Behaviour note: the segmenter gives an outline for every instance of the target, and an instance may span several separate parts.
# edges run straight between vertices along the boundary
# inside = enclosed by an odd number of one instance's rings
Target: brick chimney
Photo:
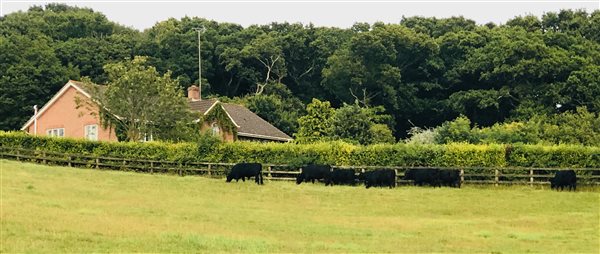
[[[195,101],[200,100],[200,94],[199,87],[193,85],[189,87],[188,86],[187,92],[188,90],[188,100]]]

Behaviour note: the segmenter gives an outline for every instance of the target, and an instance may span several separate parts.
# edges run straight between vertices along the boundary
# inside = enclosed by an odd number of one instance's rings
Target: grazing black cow
[[[310,181],[314,184],[315,180],[320,180],[318,179],[324,180],[330,176],[331,172],[331,166],[329,165],[324,165],[310,164],[302,168],[302,172],[297,176],[296,183],[299,184],[303,182],[303,181],[306,182]]]
[[[354,185],[355,183],[355,174],[354,170],[350,169],[335,169],[326,177],[325,182],[326,186],[329,185]]]
[[[403,180],[413,180],[415,185],[423,186],[425,184],[435,187],[436,186],[441,187],[440,173],[440,169],[408,169],[405,173]]]
[[[460,171],[458,170],[440,170],[439,173],[440,181],[442,185],[447,186],[460,188],[461,184],[460,175]]]
[[[262,165],[259,163],[239,163],[233,166],[233,167],[227,176],[226,182],[231,182],[234,178],[237,182],[241,178],[244,182],[246,177],[250,180],[250,177],[255,177],[255,182],[258,184],[263,184],[262,169]]]
[[[576,174],[574,170],[565,170],[563,171],[557,171],[555,174],[554,178],[550,179],[551,185],[551,189],[562,190],[565,188],[563,187],[568,187],[568,190],[572,190],[575,191],[576,189]]]
[[[383,187],[387,186],[390,188],[394,188],[396,184],[396,174],[395,170],[387,169],[379,169],[381,170],[368,171],[360,174],[359,179],[364,181],[366,188],[375,187]]]

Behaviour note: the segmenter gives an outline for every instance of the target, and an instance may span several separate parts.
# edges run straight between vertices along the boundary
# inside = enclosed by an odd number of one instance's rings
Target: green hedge
[[[489,167],[521,166],[526,167],[591,167],[600,168],[600,147],[565,145],[550,146],[530,145],[478,145],[457,143],[444,145],[428,145],[394,144],[361,146],[340,142],[332,142],[309,144],[243,142],[225,143],[204,142],[196,143],[180,143],[176,144],[157,142],[140,143],[126,142],[97,142],[64,138],[35,137],[21,132],[0,132],[0,147],[11,147],[67,153],[113,157],[191,162],[256,162],[278,164],[300,165],[312,162],[337,165],[358,166],[368,165],[373,166],[435,166],[458,167],[462,166]]]

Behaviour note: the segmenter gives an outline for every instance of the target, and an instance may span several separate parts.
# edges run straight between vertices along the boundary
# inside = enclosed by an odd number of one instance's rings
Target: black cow
[[[325,182],[326,186],[329,185],[354,185],[355,183],[355,174],[354,170],[350,169],[335,169],[326,177]]]
[[[436,186],[441,187],[440,173],[440,169],[408,169],[405,173],[403,180],[413,180],[415,185],[423,186],[425,184],[435,187]]]
[[[246,177],[250,180],[250,177],[255,177],[255,182],[258,184],[263,184],[262,169],[262,165],[259,163],[239,163],[233,166],[233,167],[227,176],[226,182],[231,182],[233,178],[237,182],[241,178],[244,182]]]
[[[378,170],[364,172],[359,175],[359,179],[364,181],[366,188],[375,187],[383,187],[387,186],[390,188],[394,188],[396,184],[396,174],[395,170],[387,169],[382,169]]]
[[[458,170],[440,170],[439,172],[439,176],[441,184],[445,186],[455,187],[460,188],[461,186],[460,171]]]
[[[565,188],[563,187],[568,187],[568,190],[572,190],[575,191],[576,189],[576,180],[577,182],[576,174],[574,170],[565,170],[563,171],[557,171],[555,174],[554,178],[550,179],[551,187],[551,189],[562,190]]]
[[[327,165],[311,164],[307,165],[302,168],[302,172],[296,177],[296,184],[300,184],[303,182],[309,182],[315,183],[315,180],[324,180],[328,178],[331,173],[331,166]]]
[[[302,168],[302,172],[297,176],[296,183],[299,184],[303,182],[303,181],[306,182],[310,181],[313,183],[317,180],[324,180],[330,176],[331,172],[331,166],[329,165],[324,165],[310,164]]]

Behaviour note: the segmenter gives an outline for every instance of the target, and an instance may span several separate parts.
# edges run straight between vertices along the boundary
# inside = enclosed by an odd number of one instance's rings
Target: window
[[[98,139],[98,125],[94,124],[95,125],[86,125],[85,128],[85,138],[88,140],[97,141]]]
[[[215,122],[216,123],[212,123],[211,127],[211,131],[212,135],[217,136],[220,134],[220,130],[219,125]]]
[[[47,129],[46,132],[47,136],[54,137],[64,137],[65,128],[55,128],[53,129]]]
[[[149,136],[147,133],[144,133],[143,137],[141,137],[139,141],[142,142],[148,142],[153,141],[153,136],[151,132]]]

